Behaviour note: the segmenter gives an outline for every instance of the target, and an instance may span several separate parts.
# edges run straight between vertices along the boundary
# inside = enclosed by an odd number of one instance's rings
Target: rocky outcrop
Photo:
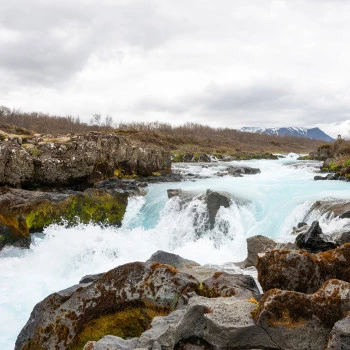
[[[90,132],[90,133],[55,138],[48,136],[21,136],[17,138],[6,138],[0,142],[0,184],[14,186],[18,186],[34,188],[38,186],[69,186],[95,183],[100,180],[116,175],[125,174],[150,175],[154,172],[170,169],[171,161],[169,152],[155,147],[150,147],[134,140],[131,141],[117,133]]]
[[[295,243],[300,249],[304,249],[312,253],[316,253],[333,249],[337,247],[337,244],[326,239],[323,233],[318,221],[314,221],[308,231],[304,233],[300,233],[297,237]]]
[[[350,284],[346,282],[337,280],[329,280],[321,286],[319,290],[313,294],[307,294],[275,289],[268,291],[261,300],[258,309],[253,313],[258,326],[263,328],[278,347],[285,350],[300,349],[321,350],[326,346],[329,334],[335,322],[342,318],[343,313],[350,310]]]
[[[194,261],[183,258],[181,256],[171,253],[160,250],[159,250],[151,256],[147,261],[148,262],[156,262],[162,264],[167,264],[172,266],[177,269],[181,270],[191,268],[195,266],[200,266],[200,264],[199,264]]]
[[[27,323],[17,338],[15,349],[30,349],[34,348],[63,350],[75,346],[83,346],[92,334],[98,338],[111,332],[117,335],[125,337],[139,336],[147,327],[155,315],[166,313],[188,302],[188,293],[194,292],[198,287],[198,281],[191,276],[180,272],[168,265],[135,262],[120,266],[104,274],[99,278],[90,283],[77,285],[66,290],[51,295],[35,306]]]
[[[78,222],[85,223],[93,222],[101,224],[120,225],[126,209],[129,192],[119,189],[92,188],[88,189],[83,192],[75,191],[51,192],[31,191],[7,188],[0,188],[0,249],[7,244],[15,245],[23,247],[28,247],[30,243],[30,232],[40,232],[45,227],[53,223],[61,223],[63,219],[67,225],[77,224]]]
[[[324,215],[338,217],[343,218],[347,218],[347,214],[345,214],[350,212],[350,202],[347,200],[336,199],[338,200],[329,200],[317,201],[312,205],[308,211],[308,212],[307,216],[316,211],[320,216]]]
[[[323,283],[330,279],[343,279],[349,282],[347,278],[347,271],[350,265],[350,244],[346,244],[338,248],[324,252],[313,254],[303,251],[274,250],[268,252],[264,255],[259,257],[257,266],[259,281],[264,291],[276,288],[305,293],[313,293],[319,289]]]

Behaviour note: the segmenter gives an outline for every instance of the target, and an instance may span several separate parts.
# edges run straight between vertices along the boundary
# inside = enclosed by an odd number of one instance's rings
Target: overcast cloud
[[[115,122],[155,120],[179,124],[188,121],[205,123],[214,126],[238,128],[242,126],[319,126],[334,136],[339,133],[350,137],[350,51],[349,44],[350,22],[350,2],[339,0],[176,0],[171,1],[157,0],[2,0],[0,15],[0,105],[31,111],[39,111],[63,115],[78,115],[87,122],[94,113],[112,116]]]

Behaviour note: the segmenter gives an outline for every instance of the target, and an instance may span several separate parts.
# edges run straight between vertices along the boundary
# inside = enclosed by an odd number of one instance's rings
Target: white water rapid
[[[321,226],[325,233],[331,233],[335,230],[350,229],[350,220],[323,216],[321,220],[316,214],[305,218],[306,213],[314,201],[333,198],[350,198],[350,183],[339,181],[313,181],[314,171],[320,164],[316,162],[296,161],[296,155],[292,154],[280,160],[266,160],[224,163],[198,164],[178,164],[173,168],[184,173],[198,174],[209,178],[199,180],[176,183],[153,184],[149,186],[147,196],[130,199],[125,217],[121,228],[107,227],[102,228],[95,225],[82,225],[71,228],[56,225],[46,228],[43,234],[34,235],[30,250],[8,247],[0,251],[0,350],[13,350],[16,338],[21,329],[27,321],[34,305],[51,293],[65,288],[77,283],[83,275],[106,271],[126,262],[147,260],[154,252],[160,249],[170,251],[203,264],[216,264],[221,265],[229,262],[240,261],[246,259],[246,238],[258,234],[262,234],[281,241],[292,241],[296,238],[290,234],[294,225],[301,221],[311,222],[315,219],[320,219]],[[215,227],[211,230],[206,229],[204,223],[205,207],[201,199],[195,197],[183,206],[176,197],[168,200],[166,191],[170,188],[179,188],[199,195],[205,193],[207,189],[230,192],[235,202],[228,208],[221,208],[216,218]],[[239,178],[229,176],[221,177],[213,175],[233,164],[261,168],[261,174],[249,175]]]

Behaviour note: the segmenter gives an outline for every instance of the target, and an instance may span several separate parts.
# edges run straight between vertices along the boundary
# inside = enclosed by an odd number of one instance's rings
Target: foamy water
[[[71,228],[55,225],[46,228],[44,232],[33,237],[33,242],[30,249],[7,248],[0,252],[0,349],[13,349],[17,335],[28,319],[31,311],[35,304],[51,293],[77,283],[83,275],[106,271],[126,262],[147,260],[154,252],[160,249],[170,251],[203,264],[215,264],[234,271],[235,267],[231,262],[244,260],[246,256],[246,238],[258,234],[262,234],[281,241],[291,241],[295,239],[291,234],[292,228],[305,219],[309,223],[318,218],[325,233],[331,233],[350,226],[350,220],[324,216],[319,218],[315,212],[306,219],[305,215],[314,201],[333,198],[350,198],[350,184],[338,181],[313,181],[314,171],[319,164],[315,162],[297,162],[295,154],[276,161],[253,161],[209,164],[179,164],[175,168],[184,173],[190,173],[209,177],[206,179],[176,183],[157,184],[149,186],[147,196],[130,199],[122,228],[106,227],[102,228],[95,225],[81,225]],[[207,189],[229,192],[234,200],[229,208],[221,208],[218,213],[215,226],[211,231],[207,229],[205,217],[205,205],[201,197]],[[247,176],[240,178],[214,176],[219,171],[224,171],[230,163],[261,168],[261,174]],[[179,188],[193,193],[193,197],[187,204],[181,203],[177,197],[168,200],[166,191],[170,188]]]

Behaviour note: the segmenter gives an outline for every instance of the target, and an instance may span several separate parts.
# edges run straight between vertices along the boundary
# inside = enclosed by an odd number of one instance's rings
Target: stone
[[[350,284],[346,282],[332,279],[324,283],[318,291],[313,294],[306,294],[276,289],[269,290],[260,301],[258,309],[254,311],[254,317],[258,326],[262,327],[268,334],[273,342],[277,344],[281,349],[291,350],[304,349],[317,350],[324,349],[327,343],[328,335],[334,324],[342,317],[343,313],[350,310]]]
[[[323,180],[327,180],[327,176],[323,176],[318,175],[314,176],[314,178],[315,181]]]
[[[336,244],[340,245],[339,246],[344,244],[346,243],[350,243],[350,232],[343,232],[338,235],[338,236],[335,240]]]
[[[99,274],[87,275],[81,278],[81,281],[80,279],[79,284],[83,284],[92,282],[100,278],[103,274],[104,273],[97,273]]]
[[[335,323],[329,336],[329,340],[327,346],[325,350],[343,350],[350,349],[350,312],[348,312],[345,317],[341,320]]]
[[[30,242],[30,232],[41,232],[45,226],[55,223],[61,223],[64,219],[66,224],[70,225],[93,222],[100,224],[120,225],[126,209],[128,198],[128,192],[122,192],[115,190],[97,189],[93,188],[83,191],[55,191],[51,192],[35,191],[0,187],[0,248],[7,244],[20,246],[29,248]]]
[[[36,305],[33,310],[27,323],[18,336],[15,347],[16,350],[24,348],[56,349],[62,350],[74,345],[83,347],[87,341],[80,343],[93,333],[97,339],[105,335],[106,329],[123,338],[139,336],[147,327],[155,315],[168,313],[176,308],[185,306],[189,299],[188,294],[198,289],[198,281],[191,276],[180,272],[169,265],[164,265],[157,263],[144,263],[136,262],[123,265],[111,270],[89,284],[80,284],[62,292],[52,294]]]
[[[143,333],[139,339],[137,346],[149,348],[156,340],[162,347],[162,349],[173,349],[188,339],[199,339],[207,344],[214,349],[255,349],[260,348],[279,349],[277,345],[273,342],[262,328],[256,325],[252,317],[251,313],[256,307],[256,300],[249,301],[246,299],[238,297],[216,298],[208,298],[197,296],[191,298],[188,304],[184,310],[178,310],[173,319],[167,322],[162,322],[159,317],[153,321],[150,329]],[[159,324],[162,329],[156,332],[156,329],[160,329]]]
[[[235,296],[248,299],[255,298],[260,295],[258,287],[253,277],[248,275],[238,274],[232,274],[224,272],[216,272],[211,277],[204,280],[201,285],[201,289],[198,293],[203,296],[210,297],[210,298],[217,297],[226,297]]]
[[[260,169],[256,168],[239,166],[229,166],[226,170],[229,174],[234,176],[237,175],[250,175],[257,174],[261,173]]]
[[[215,220],[217,213],[221,206],[227,208],[230,206],[231,202],[231,198],[230,194],[222,192],[216,192],[209,190],[207,190],[205,199],[207,206],[208,213],[209,217],[209,221],[210,229],[213,229],[215,224]]]
[[[300,233],[297,237],[295,242],[298,247],[302,249],[306,249],[308,251],[312,253],[316,253],[318,252],[325,251],[336,248],[337,244],[333,242],[327,241],[323,233],[318,221],[314,221],[309,229],[306,233]]]
[[[258,258],[259,254],[261,254],[271,250],[280,249],[285,249],[294,250],[297,248],[294,244],[289,242],[287,243],[278,243],[267,237],[259,235],[247,238],[247,247],[248,255],[244,262],[234,263],[241,268],[245,268],[253,266],[257,267]]]
[[[0,141],[0,184],[14,186],[18,186],[34,188],[38,186],[72,186],[78,184],[90,184],[113,176],[134,175],[149,176],[156,172],[169,170],[171,165],[170,152],[155,146],[149,146],[135,139],[131,140],[117,133],[95,132],[55,137],[48,135],[27,135],[21,145],[15,138]]]
[[[350,244],[348,243],[340,247],[332,250],[315,254],[304,251],[275,250],[267,252],[263,255],[259,256],[257,268],[259,281],[262,287],[265,292],[271,289],[278,288],[284,290],[295,291],[305,293],[313,293],[319,289],[323,283],[330,279],[342,279],[346,277],[344,275],[350,265]]]
[[[151,256],[147,261],[148,262],[156,262],[162,264],[167,264],[172,266],[180,270],[185,268],[189,268],[195,266],[200,266],[200,264],[199,264],[194,261],[183,258],[181,256],[171,253],[160,250],[159,250]]]
[[[111,335],[107,335],[98,341],[90,341],[84,346],[83,350],[132,350],[136,347],[137,338],[133,338],[131,339],[125,340],[119,337]]]

